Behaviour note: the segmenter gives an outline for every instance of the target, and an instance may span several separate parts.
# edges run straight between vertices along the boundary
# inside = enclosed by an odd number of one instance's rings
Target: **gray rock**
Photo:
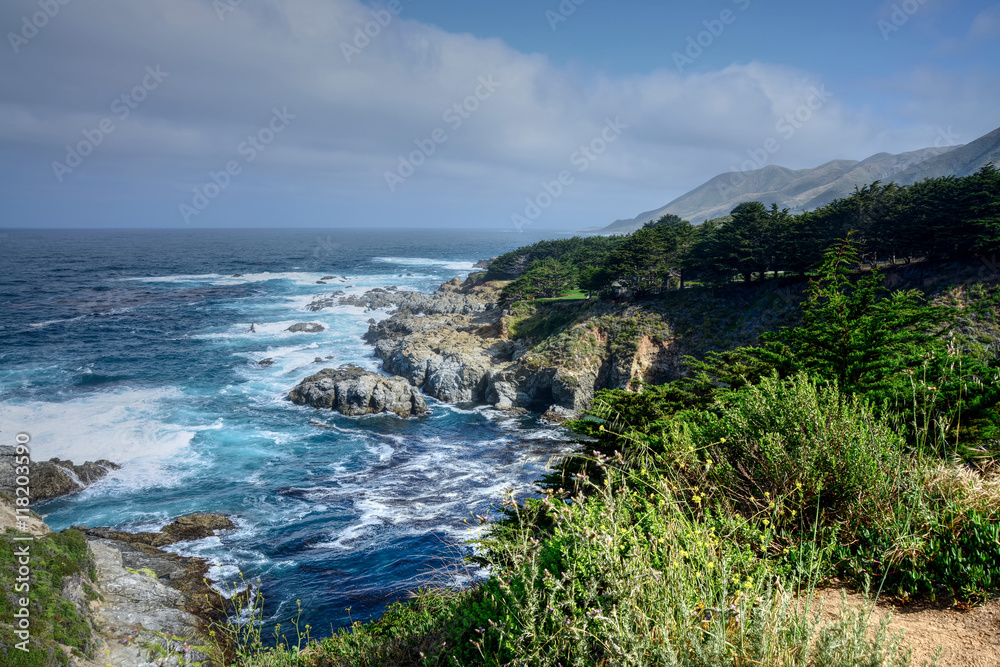
[[[352,416],[386,413],[392,413],[404,418],[426,414],[428,410],[419,390],[401,377],[388,377],[368,371],[354,365],[346,365],[336,369],[325,369],[305,379],[288,395],[288,399],[299,405],[308,405],[322,409],[334,409],[345,415]]]
[[[270,358],[266,358],[258,362],[258,366],[263,367],[269,367],[274,365],[274,360]]]
[[[501,286],[484,280],[480,273],[463,282],[457,278],[446,282],[432,295],[377,290],[355,298],[358,305],[380,305],[392,302],[399,308],[390,317],[370,325],[364,339],[374,346],[374,356],[382,360],[384,371],[404,377],[427,394],[446,402],[484,402],[506,411],[521,409],[550,411],[548,418],[557,422],[590,407],[596,391],[603,388],[634,389],[633,381],[656,382],[672,375],[679,353],[669,340],[661,342],[647,336],[638,341],[638,350],[616,353],[606,332],[577,329],[575,335],[589,338],[585,354],[575,355],[570,364],[543,348],[547,342],[509,341],[506,318],[512,314],[494,306]]]
[[[97,605],[94,615],[97,626],[112,636],[132,636],[134,627],[155,633],[192,640],[200,639],[202,622],[198,617],[184,609],[186,600],[183,593],[161,581],[158,577],[143,573],[153,571],[140,561],[125,563],[122,543],[100,539],[88,540],[98,574],[98,589],[104,599]],[[147,642],[135,639],[130,642],[129,651],[134,651]],[[120,664],[143,664],[135,661],[139,656],[138,652],[132,662],[126,662],[131,656],[122,656]],[[119,647],[111,646],[116,652],[125,650],[125,643]]]
[[[485,312],[495,307],[498,292],[488,291],[468,291],[460,279],[456,278],[446,283],[433,295],[410,291],[401,291],[395,286],[373,289],[361,295],[342,296],[343,292],[317,298],[307,308],[314,312],[338,305],[360,307],[369,311],[395,309],[400,312],[429,315],[438,314],[463,314],[467,315]]]
[[[325,326],[315,323],[298,323],[288,328],[286,331],[297,333],[319,333],[325,331]]]
[[[540,420],[545,423],[556,425],[560,425],[570,420],[579,419],[583,413],[579,411],[571,410],[555,405],[541,415]]]
[[[70,461],[54,458],[47,461],[38,462],[32,461],[29,466],[30,494],[31,503],[79,492],[103,478],[111,471],[121,469],[117,464],[104,460],[77,465]],[[16,448],[12,446],[0,446],[0,491],[14,496],[16,483]]]

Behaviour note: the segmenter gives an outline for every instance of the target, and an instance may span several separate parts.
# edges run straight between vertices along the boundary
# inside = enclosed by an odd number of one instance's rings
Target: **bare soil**
[[[939,666],[946,667],[1000,667],[1000,599],[993,599],[983,606],[966,609],[943,603],[923,602],[897,607],[887,601],[880,600],[874,607],[872,620],[875,625],[888,615],[893,614],[890,630],[903,632],[906,643],[913,648],[913,666],[931,665],[940,650]],[[816,595],[823,605],[822,618],[829,620],[840,614],[842,589],[846,593],[848,609],[872,609],[872,601],[860,593],[834,587],[817,591]]]

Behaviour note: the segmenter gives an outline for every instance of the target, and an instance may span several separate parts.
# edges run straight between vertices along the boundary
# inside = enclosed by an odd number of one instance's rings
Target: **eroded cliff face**
[[[428,395],[449,403],[472,402],[489,404],[504,410],[529,409],[549,412],[556,417],[571,417],[590,407],[596,391],[607,388],[638,390],[640,383],[662,382],[677,376],[681,355],[661,320],[637,312],[605,313],[597,302],[569,304],[582,312],[574,322],[575,311],[569,311],[569,320],[557,335],[520,336],[514,331],[526,313],[504,310],[496,304],[503,283],[477,283],[475,276],[464,282],[450,281],[431,296],[403,292],[367,294],[362,300],[372,304],[398,306],[388,319],[372,323],[365,339],[375,347],[375,356],[383,360],[383,371],[403,377]]]

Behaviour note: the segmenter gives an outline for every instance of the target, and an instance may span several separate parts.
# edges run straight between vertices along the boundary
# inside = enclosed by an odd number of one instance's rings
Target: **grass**
[[[78,579],[88,599],[95,596],[90,585],[95,575],[84,536],[79,531],[71,530],[50,534],[30,542],[14,542],[13,537],[19,534],[9,529],[6,534],[0,536],[0,561],[6,565],[0,571],[0,662],[7,667],[45,667],[71,664],[61,646],[66,646],[83,655],[91,655],[93,651],[92,631],[86,616],[69,600],[62,596],[63,586],[72,578]],[[29,652],[21,651],[13,647],[21,640],[13,634],[13,628],[9,623],[23,596],[29,600],[30,630]],[[28,591],[17,591],[15,568],[6,566],[17,561],[14,552],[25,544],[29,544],[31,573]]]
[[[574,307],[556,307],[538,301],[533,302],[522,302],[511,307],[512,315],[507,319],[508,329],[512,338],[519,340],[544,341],[558,334],[575,323],[585,314],[592,304],[586,301],[580,302]]]
[[[530,303],[555,303],[569,301],[586,300],[589,296],[588,292],[584,290],[574,289],[559,297],[536,299]]]

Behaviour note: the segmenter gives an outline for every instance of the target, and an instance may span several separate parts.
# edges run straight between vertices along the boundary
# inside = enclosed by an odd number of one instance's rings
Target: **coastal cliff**
[[[392,309],[386,319],[372,320],[364,339],[373,346],[385,372],[403,378],[430,397],[449,403],[479,403],[514,412],[528,410],[544,413],[547,420],[557,422],[576,417],[591,406],[595,393],[602,389],[638,390],[642,383],[659,383],[675,379],[683,373],[682,356],[726,342],[680,336],[674,324],[693,327],[683,306],[675,313],[647,305],[624,306],[595,299],[544,303],[522,303],[504,307],[499,302],[504,282],[486,282],[484,273],[475,273],[465,280],[454,278],[429,295],[390,288],[372,290],[361,296],[326,295],[315,300],[309,308],[314,311],[340,304],[375,310]],[[729,303],[714,304],[719,312],[734,312]],[[764,330],[771,323],[755,322],[751,328]]]
[[[703,358],[707,353],[755,343],[761,334],[800,323],[799,303],[809,282],[795,278],[722,288],[675,290],[648,300],[625,303],[594,299],[531,301],[501,306],[500,294],[506,282],[485,280],[486,273],[474,273],[465,280],[451,279],[430,295],[391,288],[372,290],[360,296],[328,295],[316,299],[309,308],[317,311],[339,304],[365,308],[372,311],[391,309],[384,320],[372,320],[364,339],[372,345],[385,373],[402,377],[425,394],[447,403],[479,403],[510,411],[535,411],[556,422],[575,417],[590,407],[599,389],[639,390],[642,384],[658,384],[678,379],[686,372],[684,356]],[[923,289],[935,303],[963,303],[973,296],[964,286],[981,279],[984,267],[978,263],[945,263],[932,266],[914,264],[885,272],[885,286],[895,289]],[[970,311],[964,313],[961,328],[993,342],[997,334]]]
[[[28,600],[27,654],[15,648],[23,638],[9,618],[0,619],[0,664],[67,665],[78,667],[151,667],[155,665],[212,665],[206,623],[224,616],[225,602],[207,581],[208,563],[201,559],[184,557],[160,549],[178,541],[204,538],[235,527],[225,516],[200,514],[182,517],[156,533],[124,533],[105,528],[74,527],[54,534],[36,514],[16,518],[11,498],[0,492],[0,553],[19,553],[27,547],[30,559],[29,587],[13,598]],[[12,569],[0,575],[0,593],[7,601],[18,590]],[[28,530],[33,540],[23,542],[24,530]],[[31,655],[33,662],[20,662],[25,655]]]

